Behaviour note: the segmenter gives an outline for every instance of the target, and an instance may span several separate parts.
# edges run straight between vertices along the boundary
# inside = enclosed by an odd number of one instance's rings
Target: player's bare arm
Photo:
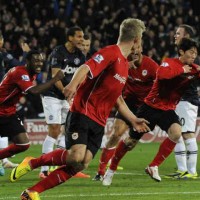
[[[80,66],[75,73],[70,83],[66,86],[65,87],[63,91],[64,96],[66,97],[69,102],[74,96],[78,87],[85,79],[85,78],[87,75],[89,71],[89,69],[87,65],[84,64]]]
[[[57,81],[55,84],[56,87],[62,92],[64,88],[64,87],[61,81]],[[60,69],[61,68],[52,68],[52,77],[55,77],[57,73]]]
[[[117,100],[116,105],[117,110],[128,120],[130,121],[132,125],[136,130],[136,131],[141,132],[146,132],[150,131],[150,129],[147,124],[149,123],[148,121],[142,118],[137,118],[130,110],[126,104],[123,98],[122,97],[121,95]]]
[[[64,76],[63,72],[60,69],[53,78],[47,82],[46,83],[40,84],[30,88],[27,92],[30,93],[35,94],[39,94],[47,90],[48,89],[58,81],[60,81]]]

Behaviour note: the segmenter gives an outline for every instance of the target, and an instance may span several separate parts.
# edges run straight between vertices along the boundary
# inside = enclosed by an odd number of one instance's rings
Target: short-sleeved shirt
[[[78,49],[76,48],[74,52],[72,53],[69,52],[64,45],[59,45],[61,46],[58,46],[53,50],[48,59],[48,63],[49,67],[47,79],[48,80],[52,79],[52,68],[57,68],[61,69],[64,73],[65,75],[63,79],[61,80],[64,87],[65,86],[71,81],[71,80],[75,72],[81,64],[82,65],[85,61],[85,57],[83,53]],[[44,96],[49,96],[57,98],[62,100],[65,99],[65,98],[61,91],[54,85],[49,90],[44,93],[43,92]]]
[[[12,115],[16,113],[16,105],[19,101],[20,97],[24,95],[28,89],[29,89],[34,86],[33,80],[34,81],[35,80],[35,76],[30,76],[25,66],[18,66],[9,70],[7,74],[4,77],[4,78],[0,84],[0,116],[8,116]]]
[[[151,88],[156,77],[156,72],[159,67],[159,65],[153,60],[151,58],[144,55],[143,55],[141,64],[139,67],[135,68],[131,68],[129,69],[128,78],[124,89],[123,94],[124,99],[130,103],[134,104],[137,108],[138,107],[143,104],[144,100],[144,99],[148,94]]]
[[[128,62],[126,58],[122,54],[118,46],[116,45],[112,45],[104,48],[99,51],[92,56],[92,58],[87,61],[86,64],[88,66],[90,71],[89,75],[83,83],[79,87],[75,96],[71,109],[72,112],[78,112],[83,114],[87,116],[99,124],[105,126],[106,122],[111,110],[115,104],[117,99],[122,93],[122,91],[128,76]]]
[[[183,68],[184,64],[177,58],[168,58],[163,61],[163,62],[157,72],[156,80],[149,94],[145,99],[145,103],[150,106],[157,109],[166,110],[175,110],[176,106],[184,93],[190,85],[191,81],[195,80],[195,79],[199,78],[199,73],[197,69],[198,65],[194,64],[191,65],[192,69],[190,73],[184,74],[184,70]]]

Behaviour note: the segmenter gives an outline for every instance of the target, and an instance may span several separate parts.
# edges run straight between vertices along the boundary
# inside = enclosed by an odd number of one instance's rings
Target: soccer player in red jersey
[[[140,44],[139,47],[135,48],[133,52],[128,58],[130,58],[130,66],[129,70],[128,77],[123,93],[124,100],[131,111],[135,114],[139,106],[143,104],[145,98],[149,92],[153,84],[154,80],[156,76],[156,72],[159,66],[157,63],[150,58],[142,54],[142,47]],[[106,144],[105,148],[102,149],[102,151],[99,163],[98,172],[93,179],[97,181],[102,180],[105,173],[106,167],[109,161],[114,154],[116,146],[119,141],[124,133],[128,130],[131,125],[124,117],[117,113],[114,121],[112,133]]]
[[[174,149],[175,158],[177,166],[177,170],[173,173],[166,175],[165,178],[191,179],[195,179],[198,177],[197,170],[198,150],[198,146],[195,132],[198,113],[198,107],[200,103],[199,98],[198,92],[197,88],[199,84],[199,80],[194,80],[187,89],[182,97],[180,101],[177,105],[175,110],[179,117],[181,121],[182,127],[182,136],[179,140]],[[182,38],[194,38],[195,34],[194,28],[189,25],[185,24],[178,25],[178,27],[174,36],[175,40],[175,45],[178,45]],[[200,60],[196,58],[194,63],[200,65]]]
[[[128,108],[121,95],[124,86],[127,78],[129,65],[128,64],[127,58],[134,46],[141,43],[142,34],[145,29],[144,23],[138,19],[129,18],[129,19],[124,20],[120,26],[120,30],[118,42],[116,45],[107,46],[99,51],[76,71],[70,83],[64,88],[64,93],[68,100],[69,100],[75,97],[66,121],[66,126],[67,146],[69,150],[57,150],[48,154],[43,155],[36,159],[27,159],[11,172],[11,181],[15,181],[23,175],[32,170],[42,165],[65,165],[51,173],[48,177],[22,193],[21,198],[24,199],[39,199],[39,193],[56,186],[66,181],[78,172],[88,167],[89,163],[94,157],[100,147],[104,132],[104,128],[107,119],[113,106],[116,106],[118,110],[132,125],[139,132],[144,132],[149,130],[146,120],[137,118]]]
[[[185,38],[178,45],[178,50],[179,58],[168,58],[164,60],[157,72],[155,81],[148,95],[144,101],[145,103],[138,109],[137,114],[138,117],[143,117],[150,122],[149,126],[152,131],[156,125],[157,125],[168,133],[168,137],[161,144],[159,150],[157,154],[153,160],[145,170],[146,173],[150,175],[150,177],[156,181],[160,182],[161,178],[158,172],[158,168],[162,163],[170,154],[173,150],[181,135],[181,126],[178,115],[176,114],[175,109],[182,96],[192,80],[199,78],[199,66],[193,63],[197,55],[198,44],[194,40]],[[103,179],[103,185],[107,186],[111,184],[113,176],[121,159],[126,153],[128,151],[136,145],[143,134],[133,130],[129,132],[129,137],[119,143],[117,147],[109,168],[106,172]]]
[[[57,81],[63,78],[63,72],[60,71],[53,80],[43,84],[35,86],[33,81],[35,80],[36,74],[40,73],[43,66],[43,60],[44,62],[42,55],[38,51],[32,50],[27,53],[26,60],[27,64],[24,66],[18,66],[10,69],[5,75],[0,85],[0,134],[2,137],[7,136],[14,142],[6,148],[0,150],[0,159],[6,158],[16,154],[24,151],[28,149],[30,145],[28,137],[22,122],[17,116],[16,111],[16,105],[21,97],[26,93],[39,94],[53,85]]]

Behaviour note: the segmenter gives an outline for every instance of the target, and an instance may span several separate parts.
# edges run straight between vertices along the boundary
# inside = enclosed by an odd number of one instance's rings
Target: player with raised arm
[[[151,88],[153,84],[154,80],[156,76],[156,72],[159,66],[157,63],[150,58],[142,54],[142,46],[140,45],[135,48],[133,52],[128,56],[128,58],[130,65],[127,81],[123,93],[123,97],[127,105],[131,111],[135,114],[138,108],[143,104],[144,100]],[[108,163],[114,154],[116,146],[124,133],[128,130],[131,125],[124,117],[117,113],[114,121],[112,133],[106,144],[105,148],[103,148],[100,158],[98,170],[96,176],[92,179],[97,181],[102,180]]]
[[[145,29],[144,23],[138,19],[130,18],[123,21],[120,26],[119,38],[117,44],[113,45],[107,46],[99,51],[76,71],[70,83],[65,88],[64,93],[68,100],[74,99],[66,121],[66,130],[68,150],[57,150],[35,159],[28,159],[24,161],[16,168],[12,171],[11,180],[15,181],[28,172],[44,164],[51,165],[63,165],[63,166],[55,170],[46,178],[24,191],[21,195],[21,199],[26,200],[30,199],[35,200],[40,199],[39,194],[68,180],[78,172],[88,167],[89,164],[94,157],[100,147],[104,131],[104,126],[112,108],[115,106],[118,110],[132,125],[139,132],[149,131],[146,120],[137,118],[128,108],[121,95],[124,86],[128,75],[128,71],[129,67],[127,57],[131,52],[134,47],[141,43],[142,34]]]
[[[196,166],[197,167],[198,146],[195,134],[196,123],[198,112],[198,106],[200,105],[197,88],[198,84],[198,80],[194,80],[185,92],[177,106],[176,111],[181,120],[182,126],[182,136],[179,140],[174,149],[175,157],[177,168],[176,172],[165,176],[166,178],[195,179],[198,177]],[[174,37],[175,39],[175,44],[178,45],[182,38],[194,38],[194,29],[190,26],[186,24],[182,24],[178,26]],[[196,58],[194,63],[199,64]]]
[[[193,80],[199,78],[199,66],[193,63],[197,55],[198,45],[195,41],[191,39],[183,38],[178,45],[178,52],[179,58],[168,58],[164,60],[157,72],[156,79],[151,90],[147,96],[144,101],[145,103],[138,109],[137,114],[138,117],[143,117],[150,122],[149,126],[152,131],[157,124],[162,130],[167,131],[168,137],[161,143],[157,154],[154,158],[152,162],[148,165],[145,171],[151,178],[160,183],[161,179],[158,172],[158,168],[170,154],[173,150],[176,144],[181,136],[181,124],[178,116],[175,111],[176,106],[180,100],[187,88]],[[117,147],[109,168],[106,172],[103,179],[103,185],[107,186],[111,185],[114,174],[120,161],[129,150],[135,147],[139,140],[144,134],[136,131],[129,131],[129,137],[119,143]]]
[[[27,53],[26,60],[26,66],[18,66],[10,69],[4,77],[0,84],[0,136],[6,136],[10,138],[13,143],[6,148],[0,150],[0,159],[10,157],[16,154],[24,151],[29,148],[30,144],[28,137],[22,122],[18,117],[16,113],[16,105],[21,97],[27,93],[38,94],[46,90],[52,86],[56,82],[63,78],[63,72],[59,71],[55,77],[50,81],[46,83],[35,86],[34,82],[36,75],[40,73],[43,66],[43,62],[44,60],[42,56],[39,51],[32,50]]]

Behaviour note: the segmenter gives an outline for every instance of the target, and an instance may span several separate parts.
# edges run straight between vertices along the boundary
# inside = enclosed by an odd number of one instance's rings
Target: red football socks
[[[22,145],[24,144],[19,145],[12,143],[14,144],[10,144],[8,147],[1,150],[0,151],[0,159],[7,158],[12,156],[16,154],[27,150],[30,146],[30,144],[26,144]]]
[[[129,150],[123,140],[121,140],[118,145],[115,151],[115,153],[113,157],[112,158],[110,168],[111,170],[116,171],[117,169],[117,167],[120,161],[124,156],[127,152]]]
[[[44,154],[38,158],[30,160],[30,165],[32,169],[39,168],[37,167],[44,166],[61,166],[66,164],[66,158],[68,153],[66,149],[57,149],[53,151],[46,154]]]
[[[105,174],[106,167],[109,161],[112,157],[113,156],[115,151],[115,147],[111,148],[108,148],[110,149],[104,148],[103,148],[100,159],[99,163],[100,162],[98,170],[98,174],[103,175]]]
[[[68,174],[66,168],[66,166],[64,166],[57,169],[52,172],[44,179],[43,179],[35,185],[30,188],[27,189],[30,191],[35,191],[39,193],[40,193],[54,187],[63,183],[72,177],[72,175]]]
[[[166,138],[161,144],[158,152],[156,156],[155,156],[153,161],[151,162],[149,166],[158,166],[170,155],[174,148],[176,144],[176,143],[168,138]]]

